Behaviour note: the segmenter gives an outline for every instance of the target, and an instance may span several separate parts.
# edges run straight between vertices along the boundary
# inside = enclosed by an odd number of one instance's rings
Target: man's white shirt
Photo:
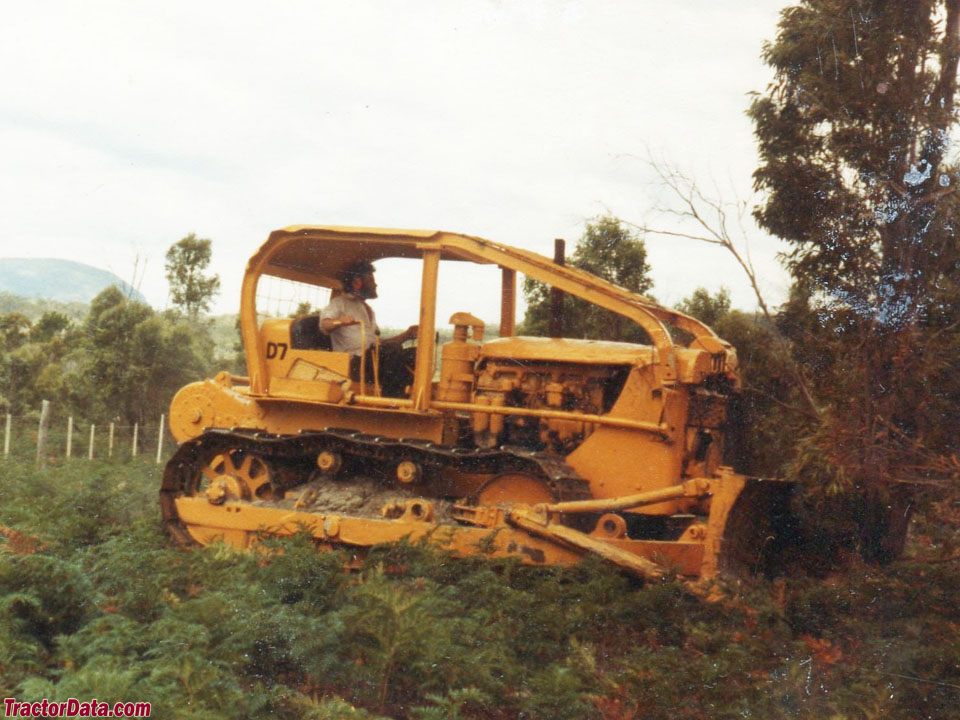
[[[330,335],[333,351],[344,352],[359,356],[374,343],[378,330],[373,309],[361,298],[353,294],[344,293],[334,298],[320,313],[321,322],[326,319],[337,320],[347,314],[358,320],[363,320],[363,325],[359,324],[340,326],[331,331]]]

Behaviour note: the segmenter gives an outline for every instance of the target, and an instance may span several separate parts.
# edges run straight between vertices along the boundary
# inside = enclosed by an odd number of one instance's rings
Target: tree
[[[637,294],[646,294],[652,286],[644,243],[619,220],[611,217],[601,217],[588,224],[568,262],[570,266],[584,270]],[[563,300],[564,336],[569,337],[649,342],[645,331],[615,313],[596,307],[576,297],[565,295]],[[549,286],[526,277],[523,288],[527,309],[520,331],[527,335],[548,335],[551,299]]]
[[[219,292],[220,283],[218,275],[205,277],[204,272],[211,261],[211,240],[198,238],[192,233],[170,247],[166,255],[165,270],[167,279],[170,285],[170,296],[173,304],[192,319],[196,319],[201,311],[209,310],[213,297]]]
[[[91,399],[91,413],[102,418],[119,416],[131,423],[142,422],[163,412],[175,392],[182,386],[207,374],[211,343],[206,332],[198,332],[195,326],[172,320],[156,313],[148,306],[128,299],[114,286],[103,291],[93,300],[84,328],[84,359],[81,373],[87,386],[84,394]]]
[[[0,316],[0,339],[7,350],[13,350],[19,347],[28,339],[30,330],[30,321],[26,316],[18,312],[14,312]]]
[[[955,189],[960,177],[948,154],[948,138],[957,121],[956,98],[960,32],[960,0],[928,0],[907,3],[890,0],[806,0],[782,12],[776,41],[765,46],[764,57],[775,73],[767,93],[756,97],[750,109],[762,159],[754,183],[766,198],[754,214],[760,225],[793,246],[786,260],[797,285],[786,312],[812,319],[793,332],[799,358],[813,383],[820,416],[798,443],[791,474],[836,491],[859,491],[904,503],[904,484],[956,479],[956,472],[942,457],[957,450],[956,435],[942,433],[943,424],[956,426],[960,386],[956,379],[957,328],[960,323],[960,248],[955,231],[960,205]]]
[[[686,314],[694,317],[716,330],[718,325],[730,316],[731,306],[731,300],[727,288],[723,287],[713,297],[704,287],[699,287],[688,297],[684,299],[677,305],[677,309]]]
[[[70,318],[60,312],[54,311],[46,311],[33,326],[30,333],[31,340],[39,342],[46,342],[63,333],[69,329],[71,324]]]

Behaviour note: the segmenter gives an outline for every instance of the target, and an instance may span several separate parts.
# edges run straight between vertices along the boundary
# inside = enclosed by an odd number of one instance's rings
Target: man
[[[355,381],[360,378],[361,355],[366,354],[366,381],[372,383],[374,379],[373,366],[375,361],[373,350],[379,331],[373,310],[366,301],[378,297],[373,265],[365,261],[358,261],[344,270],[340,277],[344,292],[333,299],[320,313],[320,328],[331,337],[333,351],[351,353],[351,375]],[[391,397],[403,396],[405,386],[409,383],[414,353],[402,349],[403,342],[417,338],[418,326],[414,325],[399,335],[380,341],[380,379],[384,395]]]

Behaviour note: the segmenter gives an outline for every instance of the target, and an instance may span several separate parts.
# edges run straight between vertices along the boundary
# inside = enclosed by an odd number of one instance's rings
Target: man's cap
[[[369,261],[363,260],[358,260],[348,266],[340,272],[338,278],[345,288],[349,288],[352,282],[353,278],[362,276],[366,274],[375,272],[375,268]]]

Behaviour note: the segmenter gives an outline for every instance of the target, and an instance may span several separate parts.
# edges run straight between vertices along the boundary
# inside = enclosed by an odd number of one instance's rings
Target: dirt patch
[[[428,500],[433,504],[436,522],[449,521],[449,511],[452,505],[452,501],[422,495],[407,488],[396,485],[388,485],[381,481],[367,476],[355,476],[347,479],[320,478],[288,491],[284,499],[262,504],[292,509],[303,498],[298,509],[308,512],[383,519],[382,509],[387,504],[396,501],[402,502],[418,498]]]

